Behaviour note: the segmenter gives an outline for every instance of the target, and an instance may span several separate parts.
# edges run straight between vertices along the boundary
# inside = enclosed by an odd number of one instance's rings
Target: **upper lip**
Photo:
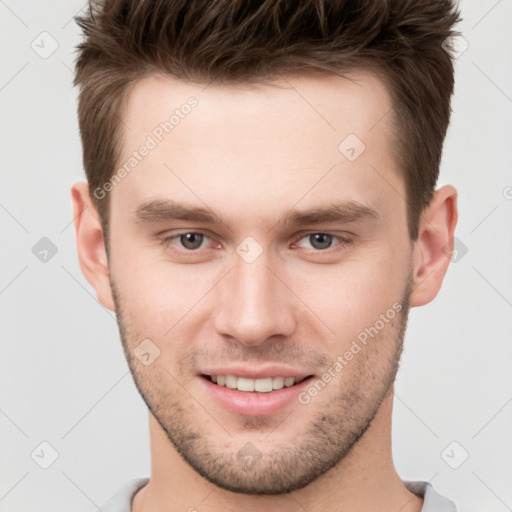
[[[305,372],[303,370],[280,366],[270,366],[259,368],[251,368],[239,366],[233,366],[229,367],[209,368],[203,370],[201,374],[210,376],[227,375],[233,375],[238,377],[242,377],[254,379],[259,379],[273,377],[295,377],[299,379],[305,378],[313,374]]]

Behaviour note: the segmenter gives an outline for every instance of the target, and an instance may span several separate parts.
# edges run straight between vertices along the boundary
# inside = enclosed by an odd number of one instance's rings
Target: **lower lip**
[[[313,377],[308,377],[298,384],[285,388],[266,393],[252,392],[245,392],[217,385],[205,377],[199,375],[199,380],[213,398],[225,408],[235,413],[250,416],[254,416],[269,415],[277,412],[297,400],[297,395],[309,385]]]

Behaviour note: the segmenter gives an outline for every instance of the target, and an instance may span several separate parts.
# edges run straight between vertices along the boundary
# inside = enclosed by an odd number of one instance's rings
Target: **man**
[[[131,480],[101,509],[105,512],[202,511],[315,511],[325,510],[427,512],[456,509],[427,482],[401,481],[390,456],[393,386],[403,345],[409,308],[429,303],[437,295],[448,267],[457,215],[456,190],[448,185],[435,190],[453,90],[453,64],[446,49],[459,13],[449,1],[336,2],[319,0],[242,2],[230,1],[111,0],[95,4],[78,22],[86,37],[79,47],[75,85],[81,86],[78,111],[87,182],[72,186],[80,267],[104,306],[116,312],[124,351],[137,387],[149,410],[152,477]]]

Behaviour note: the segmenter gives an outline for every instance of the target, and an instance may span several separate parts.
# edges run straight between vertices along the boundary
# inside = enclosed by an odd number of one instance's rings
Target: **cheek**
[[[190,321],[194,314],[201,310],[201,302],[218,278],[216,270],[207,266],[179,265],[157,259],[148,250],[132,251],[119,252],[120,257],[113,258],[112,271],[122,302],[123,313],[128,327],[141,336],[153,339],[163,345],[175,338],[185,326],[190,325]]]
[[[399,248],[379,244],[378,248],[361,252],[338,265],[320,267],[314,272],[310,272],[293,281],[292,287],[319,319],[336,334],[330,333],[335,341],[343,340],[348,342],[366,327],[372,325],[384,314],[402,301],[408,275],[408,262],[404,251],[400,252]],[[329,330],[325,331],[329,339]]]

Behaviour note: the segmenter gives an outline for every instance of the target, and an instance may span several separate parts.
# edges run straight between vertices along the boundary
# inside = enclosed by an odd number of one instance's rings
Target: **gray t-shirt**
[[[421,512],[458,512],[454,503],[436,492],[430,483],[422,481],[402,481],[408,490],[419,496],[425,498]],[[129,481],[111,498],[101,507],[102,512],[131,512],[131,500],[135,493],[149,481],[149,478],[137,478]]]

